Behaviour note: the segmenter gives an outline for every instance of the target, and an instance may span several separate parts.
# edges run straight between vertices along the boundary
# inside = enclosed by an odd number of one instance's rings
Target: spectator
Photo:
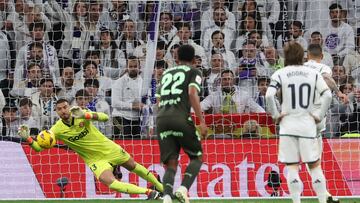
[[[207,85],[205,88],[208,90],[209,94],[216,91],[220,88],[221,78],[221,72],[225,69],[224,65],[224,60],[222,55],[217,53],[213,53],[215,54],[212,54],[210,64],[211,62],[210,74],[209,72],[205,78],[205,80]]]
[[[1,58],[0,63],[0,80],[6,79],[7,77],[7,71],[11,69],[11,60],[9,42],[7,36],[4,32],[0,32],[0,54]]]
[[[99,50],[90,50],[88,51],[87,52],[85,58],[86,61],[91,61],[95,63],[98,67],[99,76],[101,77],[104,76],[113,79],[117,79],[125,72],[126,68],[123,67],[121,68],[104,67],[101,63],[100,56],[101,55]],[[76,72],[77,77],[79,77],[83,74],[81,69],[77,74]]]
[[[261,66],[261,65],[257,60],[256,55],[256,51],[255,44],[250,42],[248,42],[244,44],[242,52],[244,56],[239,59],[239,67],[235,70],[235,74],[239,79],[238,84],[242,91],[246,92],[252,97],[254,97],[257,90],[256,85],[256,77],[261,74],[257,73],[265,68]]]
[[[33,104],[31,100],[28,98],[24,98],[19,101],[19,125],[25,125],[29,126],[30,130],[30,134],[35,136],[36,135],[40,132],[40,124],[38,118],[32,116],[32,108]]]
[[[241,19],[239,29],[238,31],[239,35],[236,40],[235,51],[238,51],[242,49],[243,48],[243,44],[248,40],[249,33],[252,31],[255,31],[262,35],[262,46],[266,47],[270,44],[267,36],[264,34],[261,22],[259,19],[257,19],[255,15],[249,14],[247,15],[246,15]]]
[[[335,65],[332,70],[333,74],[333,77],[335,81],[336,82],[338,87],[342,84],[343,84],[346,79],[347,75],[346,77],[346,71],[344,67],[344,66],[336,64]]]
[[[27,73],[27,79],[14,84],[14,86],[10,93],[13,97],[29,97],[34,93],[38,91],[38,87],[40,86],[39,82],[43,76],[42,73],[41,68],[38,64],[34,63],[33,63],[28,66]]]
[[[61,83],[58,80],[60,77],[59,63],[55,48],[48,43],[43,40],[45,33],[45,24],[40,22],[35,23],[31,23],[29,28],[33,41],[30,43],[22,47],[17,55],[17,60],[16,62],[14,80],[15,84],[22,80],[26,79],[26,74],[29,63],[38,63],[41,67],[43,77],[48,77],[54,80],[56,85],[59,85]]]
[[[214,31],[221,30],[222,33],[224,33],[224,40],[223,44],[225,48],[225,49],[229,50],[231,47],[233,40],[235,37],[235,29],[229,27],[225,9],[220,7],[215,9],[214,10],[213,17],[214,25],[211,26],[207,28],[203,31],[202,46],[204,47],[205,51],[210,51],[210,49],[214,46],[211,40],[212,38],[212,34]]]
[[[74,100],[76,92],[80,89],[81,89],[83,85],[79,79],[75,79],[75,76],[73,67],[71,65],[67,65],[63,68],[62,72],[61,81],[61,89],[57,92],[57,96],[60,98],[66,98],[70,103]]]
[[[170,51],[174,45],[178,44],[180,45],[184,44],[188,44],[193,46],[195,50],[195,55],[201,56],[203,64],[204,67],[208,67],[207,64],[207,59],[204,48],[195,43],[194,41],[190,39],[191,35],[191,28],[189,23],[185,22],[181,22],[179,23],[178,24],[178,30],[177,34],[173,39],[168,48],[168,50],[166,56],[166,60],[171,59],[171,55]]]
[[[2,115],[0,124],[1,134],[4,137],[16,137],[17,135],[17,130],[19,126],[18,124],[16,115],[18,110],[16,106],[10,105],[6,105],[2,110]]]
[[[120,69],[118,72],[123,72],[120,70],[125,68],[126,64],[126,60],[124,52],[118,48],[111,34],[110,30],[106,29],[107,28],[102,28],[101,30],[100,39],[100,43],[98,49],[99,51],[100,49],[100,61],[101,67],[107,67],[115,69]]]
[[[354,38],[355,40],[354,32],[352,28],[348,23],[342,22],[340,18],[342,7],[338,4],[334,3],[329,7],[330,13],[330,20],[326,28],[320,29],[320,31],[323,36],[325,40],[325,45],[324,49],[328,51],[333,57],[333,58],[339,56],[342,60],[345,56],[353,51],[355,47],[355,43]]]
[[[176,36],[177,30],[173,23],[173,15],[169,12],[161,12],[160,16],[159,29],[159,39],[165,42],[166,45],[169,45],[175,36]]]
[[[356,50],[346,55],[343,62],[343,66],[345,67],[346,71],[347,74],[352,76],[355,80],[355,84],[360,84],[360,33],[358,33],[358,35],[356,38]]]
[[[176,66],[178,62],[178,55],[177,51],[180,46],[179,44],[174,44],[170,49],[170,53],[169,55],[165,55],[165,60],[169,62],[169,66],[172,67]]]
[[[216,91],[205,98],[201,103],[201,107],[203,111],[207,111],[207,110],[211,109],[211,113],[216,114],[221,113],[221,114],[244,113],[260,113],[265,112],[263,108],[258,105],[249,95],[245,93],[240,91],[238,87],[234,85],[234,73],[230,70],[225,70],[221,72],[221,87]]]
[[[350,104],[350,113],[346,114],[345,114],[340,118],[342,122],[340,130],[342,134],[347,133],[360,133],[360,90],[359,86],[355,86],[357,87],[353,88],[353,92],[351,93],[354,95],[348,98],[352,98],[350,100],[349,106]]]
[[[32,94],[30,98],[33,104],[32,109],[32,116],[40,119],[40,129],[47,129],[56,122],[57,118],[55,110],[55,104],[57,100],[57,96],[55,95],[54,88],[54,84],[52,79],[47,79],[43,78],[42,80],[41,78],[40,84],[39,91],[33,94]]]
[[[305,51],[308,47],[307,42],[303,36],[303,24],[299,21],[294,21],[290,24],[290,28],[289,31],[290,35],[288,38],[281,35],[278,36],[277,41],[277,48],[278,52],[282,57],[284,56],[284,52],[283,48],[285,45],[284,41],[293,41],[297,42],[302,46]]]
[[[13,72],[8,70],[7,73],[7,78],[0,81],[1,92],[2,92],[5,98],[7,104],[14,104],[16,100],[10,93],[13,88],[13,83],[14,85],[13,78],[14,74]]]
[[[85,89],[81,89],[77,91],[75,95],[75,101],[74,99],[73,105],[79,106],[82,109],[87,109],[88,104],[89,105],[91,95],[90,97],[90,95]]]
[[[215,0],[213,1],[212,2],[212,7],[209,9],[204,11],[201,17],[201,30],[203,31],[207,28],[212,26],[215,25],[214,19],[213,14],[214,16],[214,10],[218,8],[226,9],[225,10],[228,21],[228,27],[229,27],[234,30],[236,30],[236,28],[235,17],[233,13],[229,11],[227,7],[225,5],[226,0]]]
[[[323,39],[321,33],[317,31],[315,31],[311,33],[310,44],[319,44],[322,48],[323,46]],[[334,66],[333,59],[330,53],[329,53],[323,49],[323,58],[321,62],[322,63],[329,66],[329,67],[333,67]]]
[[[211,36],[212,42],[212,46],[210,50],[207,54],[210,59],[211,57],[211,55],[215,53],[219,53],[222,54],[225,63],[227,64],[224,66],[230,69],[234,69],[236,66],[236,62],[234,53],[228,49],[224,46],[224,42],[225,34],[222,32],[218,30],[217,30],[213,32]]]
[[[265,95],[268,87],[270,83],[270,78],[266,77],[261,77],[257,79],[257,85],[258,91],[255,98],[254,98],[256,103],[260,106],[265,110],[266,110]]]
[[[93,43],[99,39],[98,35],[97,37],[99,18],[100,20],[100,15],[102,14],[103,4],[101,1],[94,0],[90,0],[89,5],[88,13],[86,17],[88,19],[84,22],[87,29],[88,31],[89,29],[90,38],[89,45],[89,49],[91,49],[92,44],[90,43]]]
[[[120,50],[122,50],[125,55],[125,58],[127,58],[134,55],[135,48],[141,45],[145,44],[143,40],[137,38],[136,23],[132,20],[130,19],[126,20],[125,20],[124,23],[123,29],[121,34],[118,38],[117,40],[117,44]]]
[[[165,55],[166,53],[167,47],[165,42],[163,41],[159,41],[157,42],[156,53],[156,60],[164,60]]]
[[[280,14],[281,9],[280,8],[280,4],[278,0],[266,0],[268,1],[260,0],[256,0],[256,7],[261,16],[265,17],[270,26],[270,27],[273,31],[274,27],[274,26],[278,21]],[[233,7],[237,8],[237,10],[241,10],[241,2],[239,1],[236,2],[235,1]]]
[[[86,104],[86,108],[94,112],[102,112],[108,114],[106,115],[111,115],[110,107],[109,105],[102,96],[98,94],[99,92],[99,81],[96,79],[86,79],[84,83],[85,90],[89,93],[90,97],[89,96],[90,99],[87,105]],[[105,135],[110,138],[112,137],[112,127],[111,129],[112,122],[110,118],[107,122],[96,122],[95,124],[100,131]]]
[[[113,36],[117,37],[121,35],[121,31],[123,30],[123,25],[125,20],[132,19],[137,20],[136,16],[138,13],[130,11],[131,3],[130,5],[128,1],[120,0],[110,0],[111,3],[107,11],[103,11],[100,17],[99,23],[100,27],[105,27],[109,29],[110,29],[113,34]],[[132,5],[136,6],[136,3]],[[130,15],[134,15],[132,16],[130,18]]]
[[[98,71],[98,67],[96,63],[92,61],[84,61],[82,68],[84,70],[76,74],[76,78],[80,78],[82,81],[82,85],[86,79],[98,79],[100,84],[100,91],[101,95],[106,95],[108,91],[110,91],[112,83],[112,80],[109,78],[104,76],[100,76]]]
[[[139,60],[135,57],[129,57],[127,63],[127,70],[126,74],[114,82],[112,88],[112,101],[111,101],[113,109],[112,116],[113,116],[114,134],[116,136],[122,136],[125,138],[140,138],[140,112],[145,105],[141,102],[141,97],[142,79],[139,73],[140,71],[140,65]]]
[[[66,59],[71,59],[75,63],[79,65],[81,64],[83,56],[85,55],[85,51],[89,50],[89,46],[90,36],[89,31],[84,24],[84,19],[88,13],[87,6],[87,2],[80,0],[76,0],[71,11],[69,12],[65,11],[59,4],[56,0],[50,0],[45,4],[45,10],[47,15],[51,20],[56,22],[59,21],[64,24],[64,38],[62,41],[61,47],[59,51],[59,56]]]
[[[255,120],[248,120],[244,122],[243,125],[241,133],[241,137],[244,138],[260,138],[261,128],[257,121]]]
[[[284,67],[284,59],[280,56],[279,55],[277,51],[274,47],[267,47],[264,49],[265,59],[266,60],[264,63],[266,69],[270,70],[275,71],[279,69]]]

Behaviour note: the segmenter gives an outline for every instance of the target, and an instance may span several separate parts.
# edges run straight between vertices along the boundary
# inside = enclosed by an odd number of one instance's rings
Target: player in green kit
[[[189,157],[191,161],[187,167],[180,187],[176,190],[175,197],[181,202],[189,202],[187,193],[193,182],[200,170],[202,163],[202,150],[199,133],[197,132],[191,117],[190,111],[191,106],[200,122],[200,132],[201,136],[205,137],[207,133],[207,128],[201,113],[200,100],[198,95],[201,90],[200,86],[202,81],[201,73],[198,69],[193,68],[195,51],[193,47],[189,45],[184,45],[178,48],[178,66],[169,69],[164,72],[161,81],[160,87],[156,96],[159,97],[159,109],[157,117],[157,128],[159,135],[159,142],[161,154],[161,160],[166,166],[166,171],[163,178],[164,194],[163,202],[168,203],[172,202],[174,178],[178,163],[180,148],[182,148]]]
[[[113,168],[119,164],[128,170],[135,173],[144,179],[150,182],[161,192],[163,191],[163,187],[153,174],[148,171],[145,167],[135,162],[125,150],[117,144],[106,137],[92,124],[92,121],[106,122],[109,118],[105,113],[97,112],[92,112],[87,110],[83,110],[79,107],[75,106],[71,108],[67,100],[65,99],[59,99],[56,104],[55,108],[57,113],[60,118],[50,129],[55,135],[57,140],[61,140],[81,157],[93,172],[96,178],[111,189],[122,193],[135,194],[144,194],[148,195],[148,199],[157,199],[160,197],[160,193],[154,190],[144,188],[128,183],[121,182],[116,179],[113,174]],[[22,125],[19,129],[19,135],[28,142],[33,149],[38,152],[43,150],[36,141],[32,140],[29,134],[29,130],[28,126]]]

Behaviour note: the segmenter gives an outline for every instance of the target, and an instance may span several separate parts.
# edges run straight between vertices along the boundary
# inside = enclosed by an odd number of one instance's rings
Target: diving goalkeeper
[[[157,191],[163,192],[163,187],[153,174],[148,171],[145,167],[135,162],[124,149],[103,135],[92,123],[92,121],[106,122],[109,116],[104,113],[94,112],[83,110],[77,106],[71,107],[66,99],[59,99],[56,104],[55,108],[57,113],[60,118],[50,129],[54,134],[57,140],[61,140],[81,157],[93,172],[98,180],[109,187],[111,189],[122,193],[135,194],[146,194],[149,199],[158,199],[161,194]],[[135,173],[142,178],[152,183],[158,191],[153,190],[136,186],[132,184],[118,181],[113,174],[113,166],[121,165],[128,170]],[[31,138],[28,126],[21,125],[18,133],[35,151],[39,152],[43,150],[36,141]]]

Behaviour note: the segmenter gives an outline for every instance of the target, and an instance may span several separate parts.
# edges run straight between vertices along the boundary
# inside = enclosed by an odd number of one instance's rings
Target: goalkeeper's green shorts
[[[96,177],[98,180],[100,176],[105,170],[109,170],[113,171],[113,168],[118,165],[121,165],[126,162],[130,159],[130,155],[122,148],[120,146],[120,150],[117,150],[113,153],[111,153],[101,159],[101,160],[93,162],[88,165]]]

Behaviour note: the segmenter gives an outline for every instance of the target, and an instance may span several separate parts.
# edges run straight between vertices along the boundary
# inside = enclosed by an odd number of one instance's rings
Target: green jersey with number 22
[[[198,69],[195,69],[185,65],[181,65],[169,69],[164,72],[160,82],[160,86],[157,90],[157,97],[160,97],[159,109],[158,114],[158,118],[165,117],[176,117],[186,119],[188,119],[190,113],[191,105],[189,99],[188,89],[192,86],[198,90],[199,94],[201,90],[201,84],[202,80],[201,73]]]

